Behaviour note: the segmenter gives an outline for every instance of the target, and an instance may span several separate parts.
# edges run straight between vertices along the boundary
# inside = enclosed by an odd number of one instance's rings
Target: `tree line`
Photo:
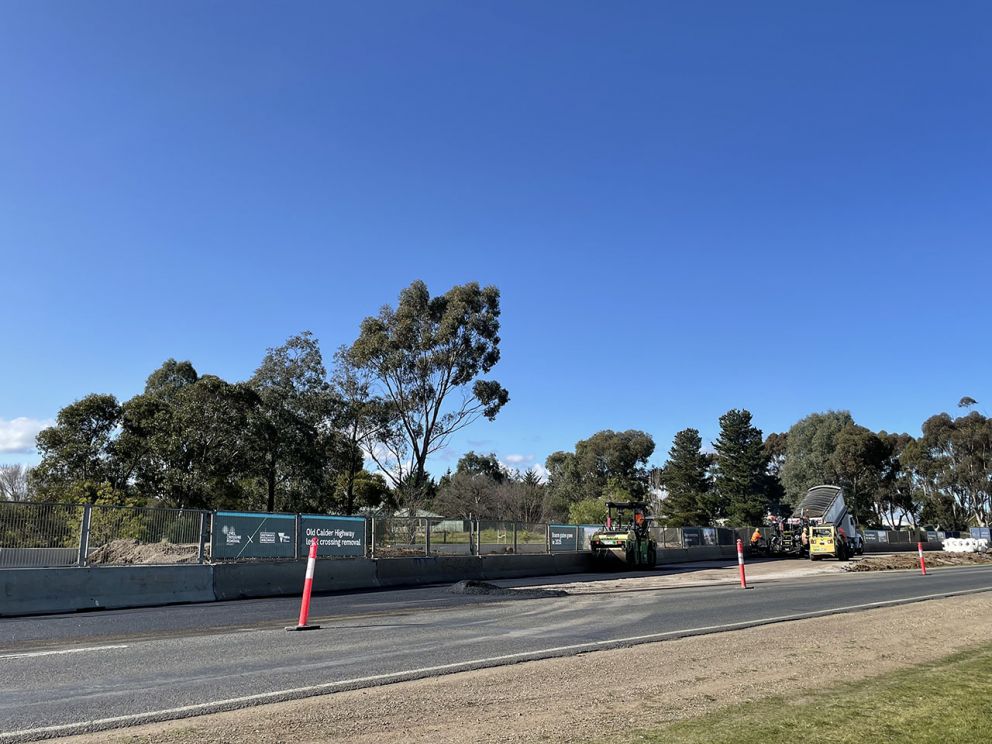
[[[542,482],[532,473],[522,476],[502,469],[494,454],[482,455],[469,451],[438,484],[434,504],[442,513],[489,519],[513,518],[601,525],[605,518],[607,501],[652,501],[658,525],[760,525],[770,515],[789,516],[810,487],[824,483],[844,487],[847,504],[864,527],[892,529],[930,525],[961,530],[973,525],[987,526],[992,518],[992,419],[970,410],[955,418],[944,412],[924,421],[921,436],[875,432],[855,423],[849,411],[831,411],[807,415],[784,432],[764,435],[746,409],[732,409],[720,417],[718,437],[705,448],[699,430],[687,427],[676,434],[663,467],[651,468],[648,463],[656,448],[652,435],[638,430],[602,431],[576,443],[574,450],[554,452],[546,460],[547,478]],[[972,398],[963,398],[959,405],[966,409],[976,405]]]
[[[698,430],[688,428],[676,434],[666,463],[657,476],[667,493],[660,510],[661,519],[673,525],[700,524],[759,524],[766,514],[789,515],[810,487],[824,483],[843,487],[847,503],[863,526],[894,529],[932,525],[948,529],[964,529],[971,525],[987,526],[992,518],[992,420],[976,411],[965,412],[956,418],[947,413],[935,414],[922,424],[920,436],[873,431],[856,423],[848,411],[831,411],[807,415],[783,433],[772,433],[763,439],[747,411],[731,411],[720,418],[720,434],[711,452],[704,452]],[[977,401],[967,396],[957,404],[969,410]]]
[[[656,443],[647,432],[602,430],[545,459],[546,475],[505,469],[494,454],[467,452],[454,468],[435,480],[427,470],[427,459],[447,446],[452,435],[481,418],[492,420],[510,398],[498,381],[484,378],[499,361],[499,290],[470,282],[433,297],[419,280],[402,291],[397,302],[362,320],[356,340],[337,349],[328,370],[316,338],[306,331],[267,351],[250,379],[233,382],[198,372],[191,362],[169,359],[149,375],[141,393],[123,402],[109,394],[92,393],[60,410],[55,425],[38,434],[39,464],[29,471],[19,465],[0,466],[0,499],[193,508],[352,513],[361,509],[428,509],[445,516],[535,522],[602,523],[607,500],[654,500],[658,522],[673,525],[759,525],[768,514],[788,515],[809,487],[823,483],[843,486],[852,509],[862,525],[893,528],[931,524],[953,529],[989,524],[992,513],[992,420],[974,410],[975,399],[961,398],[958,418],[943,412],[924,421],[920,436],[872,431],[855,423],[848,411],[814,412],[783,432],[763,435],[746,409],[732,409],[719,418],[719,436],[706,447],[697,428],[679,430],[661,467],[649,467]]]
[[[400,293],[398,302],[363,320],[354,343],[339,348],[328,371],[316,337],[306,331],[267,351],[249,380],[231,382],[200,372],[188,361],[169,359],[148,376],[142,393],[122,402],[110,394],[92,393],[60,410],[54,425],[38,434],[37,447],[42,459],[14,494],[18,499],[144,506],[216,509],[220,508],[351,513],[362,508],[421,507],[436,491],[425,468],[428,457],[447,445],[451,435],[482,417],[492,420],[508,401],[508,393],[497,381],[483,378],[499,360],[499,290],[469,282],[432,297],[423,281],[416,281]],[[367,460],[376,464],[374,473],[364,466]]]

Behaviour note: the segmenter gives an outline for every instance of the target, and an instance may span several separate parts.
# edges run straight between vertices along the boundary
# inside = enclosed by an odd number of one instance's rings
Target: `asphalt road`
[[[933,570],[925,578],[914,572],[832,574],[764,583],[746,591],[730,585],[600,593],[557,598],[521,599],[453,596],[442,587],[319,597],[314,602],[311,620],[324,626],[316,632],[286,633],[282,627],[293,623],[299,603],[287,598],[35,618],[0,619],[0,741],[16,741],[185,716],[444,673],[782,621],[954,594],[992,590],[992,566]]]

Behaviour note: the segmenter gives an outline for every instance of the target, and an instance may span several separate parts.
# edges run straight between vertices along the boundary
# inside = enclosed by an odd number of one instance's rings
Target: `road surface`
[[[992,566],[936,570],[924,578],[914,571],[820,575],[762,583],[747,591],[728,583],[701,587],[576,594],[560,598],[518,599],[455,596],[438,587],[314,598],[311,620],[323,630],[289,634],[282,629],[296,617],[296,599],[256,600],[202,605],[0,620],[0,741],[24,740],[192,715],[463,670],[602,649],[936,597],[992,589]]]

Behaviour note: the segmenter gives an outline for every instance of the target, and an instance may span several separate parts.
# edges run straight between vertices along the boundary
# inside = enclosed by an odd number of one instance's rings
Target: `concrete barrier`
[[[482,558],[482,578],[486,580],[506,579],[545,575],[555,575],[588,572],[595,568],[591,553],[557,553],[553,554],[525,555],[495,555]]]
[[[181,566],[105,566],[81,568],[29,568],[0,570],[0,615],[59,613],[86,609],[155,606],[179,603],[300,595],[304,579],[306,562],[289,560]],[[449,583],[465,579],[490,580],[589,572],[597,568],[591,553],[572,553],[472,556],[443,556],[379,559],[319,559],[315,570],[314,591],[326,592]],[[703,546],[686,549],[668,548],[658,550],[658,564],[733,558],[734,546]]]
[[[302,591],[306,568],[306,560],[264,562],[260,561],[214,565],[213,588],[216,599],[223,600],[299,595]],[[326,592],[373,588],[378,586],[375,562],[364,559],[318,559],[314,572],[313,592]]]
[[[659,548],[657,554],[657,565],[713,560],[723,560],[736,559],[736,546],[720,545],[722,546],[696,546],[688,548]]]
[[[129,566],[113,567],[5,569],[0,572],[0,615],[51,614],[90,609],[115,609],[143,606],[158,606],[171,604],[214,601],[211,565],[176,566]]]
[[[425,557],[376,559],[376,570],[379,586],[392,587],[454,582],[465,579],[481,580],[483,576],[483,563],[485,558],[462,556],[443,556],[439,557]]]

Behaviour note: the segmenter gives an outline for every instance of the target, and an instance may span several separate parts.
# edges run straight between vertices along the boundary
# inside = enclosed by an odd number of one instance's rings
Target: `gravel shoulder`
[[[231,744],[266,742],[331,742],[441,744],[469,741],[562,743],[589,740],[623,740],[632,730],[689,718],[729,705],[770,696],[815,690],[819,684],[882,674],[949,655],[987,641],[992,634],[992,594],[979,594],[709,635],[463,673],[252,708],[169,723],[62,739],[75,744],[225,742]],[[816,664],[817,675],[803,673],[809,663]]]

